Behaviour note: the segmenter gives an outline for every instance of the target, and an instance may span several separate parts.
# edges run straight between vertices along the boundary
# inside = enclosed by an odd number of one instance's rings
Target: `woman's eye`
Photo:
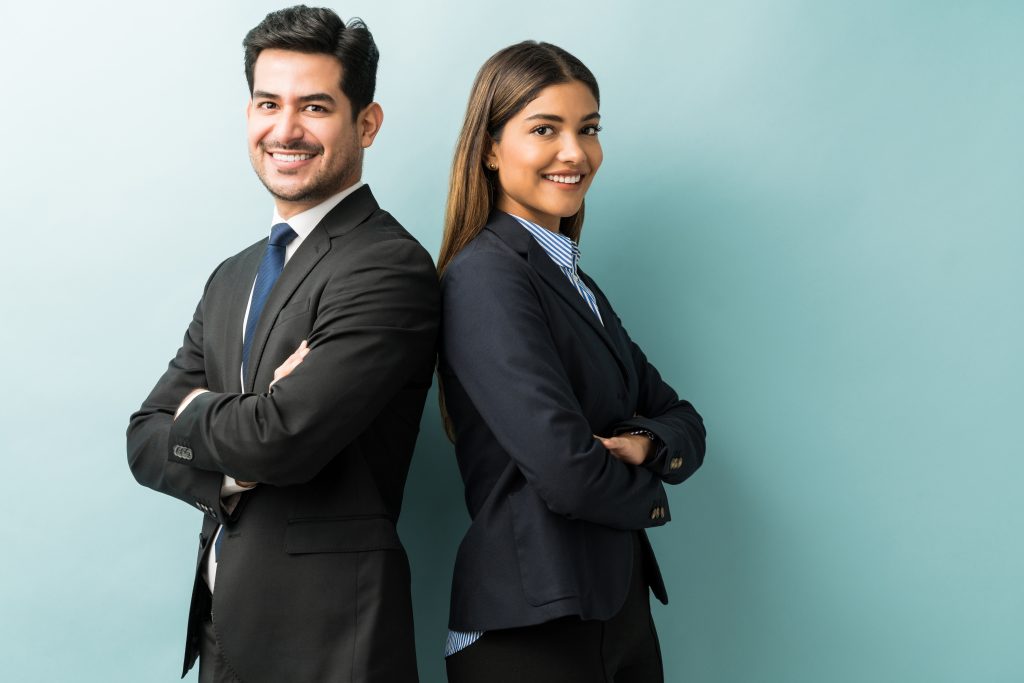
[[[581,132],[586,135],[595,136],[602,130],[602,126],[596,125],[589,125],[584,127]]]
[[[534,129],[533,133],[543,136],[550,135],[553,131],[553,127],[544,125],[546,126],[540,126]]]

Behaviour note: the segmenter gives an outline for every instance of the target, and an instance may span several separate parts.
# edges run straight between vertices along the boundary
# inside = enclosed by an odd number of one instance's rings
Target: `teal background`
[[[1024,681],[1021,456],[1024,217],[1024,3],[1006,1],[561,3],[374,2],[339,6],[366,19],[382,51],[378,95],[386,113],[383,131],[368,154],[365,177],[384,204],[436,255],[450,158],[474,71],[497,48],[528,37],[555,41],[584,60],[602,83],[605,163],[589,195],[582,264],[603,286],[633,335],[671,383],[703,413],[710,434],[705,468],[670,494],[674,521],[652,533],[673,602],[654,606],[669,682]],[[0,10],[3,253],[0,526],[0,677],[10,681],[174,681],[179,669],[199,513],[136,484],[126,466],[123,434],[127,421],[171,358],[211,268],[264,233],[272,203],[250,169],[245,150],[240,39],[275,4],[111,2],[5,5]],[[432,393],[408,487],[401,529],[413,565],[421,680],[440,682],[451,562],[467,520],[451,448],[443,438]]]

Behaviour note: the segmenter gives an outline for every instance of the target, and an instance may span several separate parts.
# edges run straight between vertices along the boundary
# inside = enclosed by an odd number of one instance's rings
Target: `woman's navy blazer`
[[[643,529],[664,524],[671,518],[663,483],[676,484],[690,476],[703,462],[705,433],[700,415],[665,382],[637,345],[632,342],[600,289],[585,273],[580,275],[597,298],[603,326],[568,279],[527,231],[506,213],[494,212],[483,232],[452,260],[442,277],[443,313],[439,369],[445,402],[456,432],[456,452],[472,523],[460,546],[455,564],[449,627],[458,631],[488,630],[537,624],[570,614],[593,620],[611,618],[625,602],[633,559],[631,548],[637,530],[647,556],[647,580],[658,599],[667,603],[665,588]],[[595,438],[632,429],[649,429],[661,442],[657,452],[642,466],[630,466],[613,457]]]

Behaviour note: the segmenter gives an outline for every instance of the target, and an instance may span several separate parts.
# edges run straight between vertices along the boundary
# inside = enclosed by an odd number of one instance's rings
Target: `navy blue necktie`
[[[286,247],[298,236],[287,223],[279,223],[272,227],[270,238],[257,272],[243,337],[242,367],[244,372],[248,365],[249,354],[255,329],[268,296],[284,267]],[[215,561],[219,561],[219,557],[223,539],[223,527],[217,529],[214,545]]]
[[[255,329],[268,296],[284,267],[286,246],[298,236],[287,223],[279,223],[272,227],[270,238],[257,272],[243,338],[242,360],[243,374],[247,370],[250,350]]]

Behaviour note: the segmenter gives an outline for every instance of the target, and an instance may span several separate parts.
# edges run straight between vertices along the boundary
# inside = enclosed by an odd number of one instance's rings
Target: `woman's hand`
[[[304,359],[309,352],[307,340],[303,340],[295,351],[274,371],[273,380],[270,384],[270,388],[279,380],[289,375]]]
[[[645,435],[639,435],[625,434],[607,438],[594,435],[613,456],[626,463],[637,466],[642,465],[650,454],[653,447],[653,441]]]

